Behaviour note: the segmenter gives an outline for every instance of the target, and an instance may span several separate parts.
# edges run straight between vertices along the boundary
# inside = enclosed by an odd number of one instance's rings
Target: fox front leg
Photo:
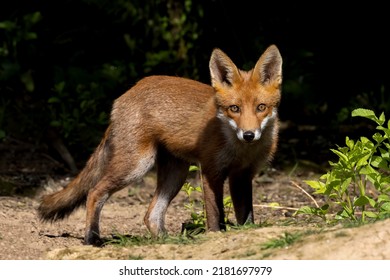
[[[205,207],[207,223],[207,229],[210,231],[214,231],[225,230],[226,226],[224,220],[223,194],[223,179],[211,179],[206,175],[206,179],[203,186]]]
[[[243,171],[230,174],[229,179],[229,186],[235,212],[237,222],[240,226],[248,222],[250,223],[254,223],[253,207],[252,194],[252,180],[253,176],[251,171]]]

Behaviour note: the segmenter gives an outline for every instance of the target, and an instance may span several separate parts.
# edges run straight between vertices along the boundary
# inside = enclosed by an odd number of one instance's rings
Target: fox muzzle
[[[243,139],[247,142],[251,142],[253,141],[255,137],[255,133],[251,131],[245,131],[243,134]]]
[[[240,141],[247,143],[251,143],[256,141],[260,139],[261,135],[261,130],[259,129],[253,130],[255,131],[250,130],[244,131],[239,129],[238,131],[237,129],[237,136]]]

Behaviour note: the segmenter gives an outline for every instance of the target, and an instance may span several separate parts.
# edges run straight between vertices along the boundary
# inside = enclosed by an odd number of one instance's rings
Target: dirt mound
[[[390,232],[390,220],[385,220],[371,225],[367,225],[356,228],[347,228],[330,229],[320,233],[310,228],[311,234],[307,234],[308,228],[280,227],[273,227],[233,232],[207,234],[204,240],[197,243],[188,245],[167,244],[140,246],[133,246],[129,248],[118,247],[96,248],[89,246],[79,246],[62,249],[56,249],[49,252],[46,258],[53,259],[173,259],[257,259],[292,260],[375,260],[390,259],[390,241],[387,237]],[[301,236],[290,246],[284,246],[277,248],[267,248],[267,244],[284,239],[287,233],[292,233]]]

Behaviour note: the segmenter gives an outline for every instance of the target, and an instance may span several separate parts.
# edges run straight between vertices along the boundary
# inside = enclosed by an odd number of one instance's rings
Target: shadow
[[[59,238],[70,238],[80,240],[83,244],[84,240],[84,237],[76,236],[70,234],[66,232],[63,233],[59,235],[45,234],[41,234],[40,232],[39,236],[47,237],[50,238],[54,239]]]

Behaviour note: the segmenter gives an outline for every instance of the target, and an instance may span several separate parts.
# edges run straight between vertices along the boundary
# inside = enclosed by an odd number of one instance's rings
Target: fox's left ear
[[[261,84],[266,85],[272,85],[276,87],[280,86],[282,82],[282,58],[280,53],[278,49],[275,45],[270,45],[266,50],[261,56],[255,66],[253,72],[253,76],[259,80]]]

